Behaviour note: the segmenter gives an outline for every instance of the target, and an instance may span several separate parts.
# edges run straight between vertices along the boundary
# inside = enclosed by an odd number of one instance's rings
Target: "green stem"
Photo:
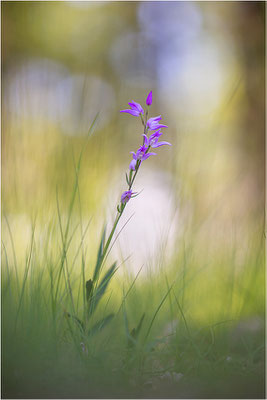
[[[103,252],[102,259],[102,263],[104,259],[106,254],[111,241],[113,236],[118,223],[121,217],[125,207],[124,207],[121,212],[122,213],[118,213],[116,218],[112,229],[110,234],[108,238],[105,246]]]
[[[135,179],[141,163],[138,161],[138,165],[136,169],[135,173],[129,185],[128,190],[131,190],[133,184]]]

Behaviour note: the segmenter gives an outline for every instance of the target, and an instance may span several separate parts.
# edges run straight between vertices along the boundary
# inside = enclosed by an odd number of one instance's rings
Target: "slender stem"
[[[138,165],[136,169],[135,173],[129,185],[128,190],[131,190],[133,184],[138,171],[141,164],[138,160]]]
[[[145,117],[145,122],[144,120],[141,114],[140,114],[143,126],[144,126],[144,134],[146,134],[148,129],[147,124],[148,110],[146,110]],[[143,146],[144,144],[145,139],[143,136]]]
[[[121,208],[121,212],[119,213],[117,213],[112,229],[106,243],[103,251],[101,265],[103,261],[107,252],[111,241],[115,232],[115,230],[121,217],[123,213],[127,203],[124,203]],[[134,175],[130,183],[129,184],[128,190],[130,190],[133,184],[138,171],[141,163],[139,163],[137,167]]]
[[[122,212],[117,214],[113,227],[110,234],[108,238],[105,246],[103,251],[102,260],[103,262],[106,253],[107,251],[113,236],[118,223],[121,217],[125,207],[120,211]]]

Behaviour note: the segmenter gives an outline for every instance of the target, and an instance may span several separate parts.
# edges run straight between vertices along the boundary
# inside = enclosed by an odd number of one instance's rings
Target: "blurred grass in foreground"
[[[69,195],[69,212],[65,218],[61,218],[59,201],[58,215],[48,222],[46,231],[38,230],[38,217],[33,221],[24,259],[17,257],[11,228],[7,217],[2,223],[8,233],[2,247],[2,280],[3,394],[5,398],[36,398],[153,397],[197,398],[201,397],[262,398],[264,394],[264,257],[263,236],[257,232],[252,235],[248,246],[240,255],[233,240],[231,245],[209,254],[209,244],[205,244],[206,252],[197,230],[191,233],[187,246],[179,245],[171,258],[166,262],[163,249],[157,260],[159,272],[146,279],[137,276],[133,277],[129,270],[128,279],[114,276],[89,323],[89,334],[84,335],[76,318],[83,319],[83,300],[86,295],[84,282],[92,277],[96,251],[88,256],[85,251],[84,234],[92,229],[90,225],[86,226],[81,213],[78,217]],[[67,247],[63,246],[60,232],[69,224]],[[96,323],[114,313],[112,320],[104,327]],[[75,198],[76,206],[80,210],[78,191]],[[63,266],[62,280],[57,280]],[[6,252],[8,242],[10,250]],[[106,264],[103,273],[108,270]]]

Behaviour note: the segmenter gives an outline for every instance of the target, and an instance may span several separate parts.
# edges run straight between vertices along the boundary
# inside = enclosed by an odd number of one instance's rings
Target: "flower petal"
[[[149,142],[148,138],[146,134],[142,134],[142,135],[144,138],[144,144],[147,148],[149,146]]]
[[[151,137],[153,136],[153,138],[161,136],[163,133],[159,130],[158,130],[152,134]]]
[[[148,124],[148,128],[151,130],[156,130],[162,128],[168,128],[168,126],[162,124],[158,124],[157,122],[153,123],[152,122],[149,126]]]
[[[135,171],[136,163],[137,163],[136,159],[134,159],[130,162],[129,169]]]
[[[157,143],[159,138],[162,134],[163,133],[159,131],[161,130],[159,130],[155,132],[150,135],[149,140],[149,145],[151,146],[156,143]]]
[[[152,117],[148,119],[147,124],[148,126],[154,122],[160,121],[162,119],[161,116],[156,116],[158,117]]]
[[[128,191],[123,192],[121,196],[121,202],[123,203],[127,203],[130,199],[132,195],[132,190],[128,190]]]
[[[152,148],[156,148],[164,145],[171,145],[169,146],[173,145],[168,142],[164,141],[161,142],[158,142],[153,145],[151,145]]]
[[[138,111],[140,115],[141,112],[143,114],[144,112],[142,106],[138,103],[132,100],[133,101],[128,103],[132,109]]]
[[[134,160],[135,159],[136,161],[137,157],[137,156],[135,152],[131,151],[130,154],[132,154]]]
[[[160,114],[159,116],[151,118],[151,120],[156,121],[160,121],[162,118]]]
[[[152,155],[156,155],[156,153],[151,152],[149,153],[144,154],[143,158],[142,156],[142,161],[143,161],[147,159]]]
[[[124,113],[128,113],[134,116],[139,116],[140,113],[136,110],[124,109],[126,110],[121,110],[120,112]]]
[[[161,116],[158,116],[156,117],[151,118],[147,121],[147,125],[150,130],[155,130],[165,127],[167,128],[168,126],[161,124],[159,124],[159,121],[162,119]]]
[[[155,129],[168,128],[168,126],[166,125],[161,124],[157,124],[157,128],[155,128]],[[154,130],[154,129],[153,129],[153,130]]]

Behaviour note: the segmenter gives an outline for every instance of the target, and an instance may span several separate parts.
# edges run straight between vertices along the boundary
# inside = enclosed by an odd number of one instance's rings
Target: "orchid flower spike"
[[[134,116],[139,116],[140,114],[144,114],[144,111],[141,105],[138,103],[134,101],[128,103],[131,109],[129,109],[121,110],[120,112],[128,113]]]
[[[123,113],[128,113],[134,116],[140,116],[141,122],[143,126],[143,145],[139,147],[136,152],[131,152],[133,158],[129,165],[130,171],[126,175],[127,190],[121,193],[120,204],[117,204],[117,212],[112,229],[106,241],[105,240],[104,235],[101,240],[101,251],[102,251],[99,263],[97,267],[99,273],[110,250],[113,237],[119,222],[122,216],[127,204],[131,198],[134,198],[141,193],[131,191],[136,177],[142,162],[147,159],[152,155],[156,155],[157,153],[149,152],[150,148],[156,148],[165,145],[171,145],[170,143],[165,141],[159,142],[159,137],[162,135],[161,128],[167,128],[167,126],[160,123],[162,118],[159,116],[148,119],[148,109],[146,108],[145,112],[140,104],[133,101],[128,103],[131,109],[119,110]],[[146,105],[149,106],[152,104],[152,91],[150,91],[146,100]],[[148,130],[155,132],[150,132],[148,137]],[[84,346],[84,343],[80,344]],[[87,282],[86,287],[87,289]]]
[[[151,90],[147,97],[146,102],[146,103],[149,107],[152,103],[152,92]]]

